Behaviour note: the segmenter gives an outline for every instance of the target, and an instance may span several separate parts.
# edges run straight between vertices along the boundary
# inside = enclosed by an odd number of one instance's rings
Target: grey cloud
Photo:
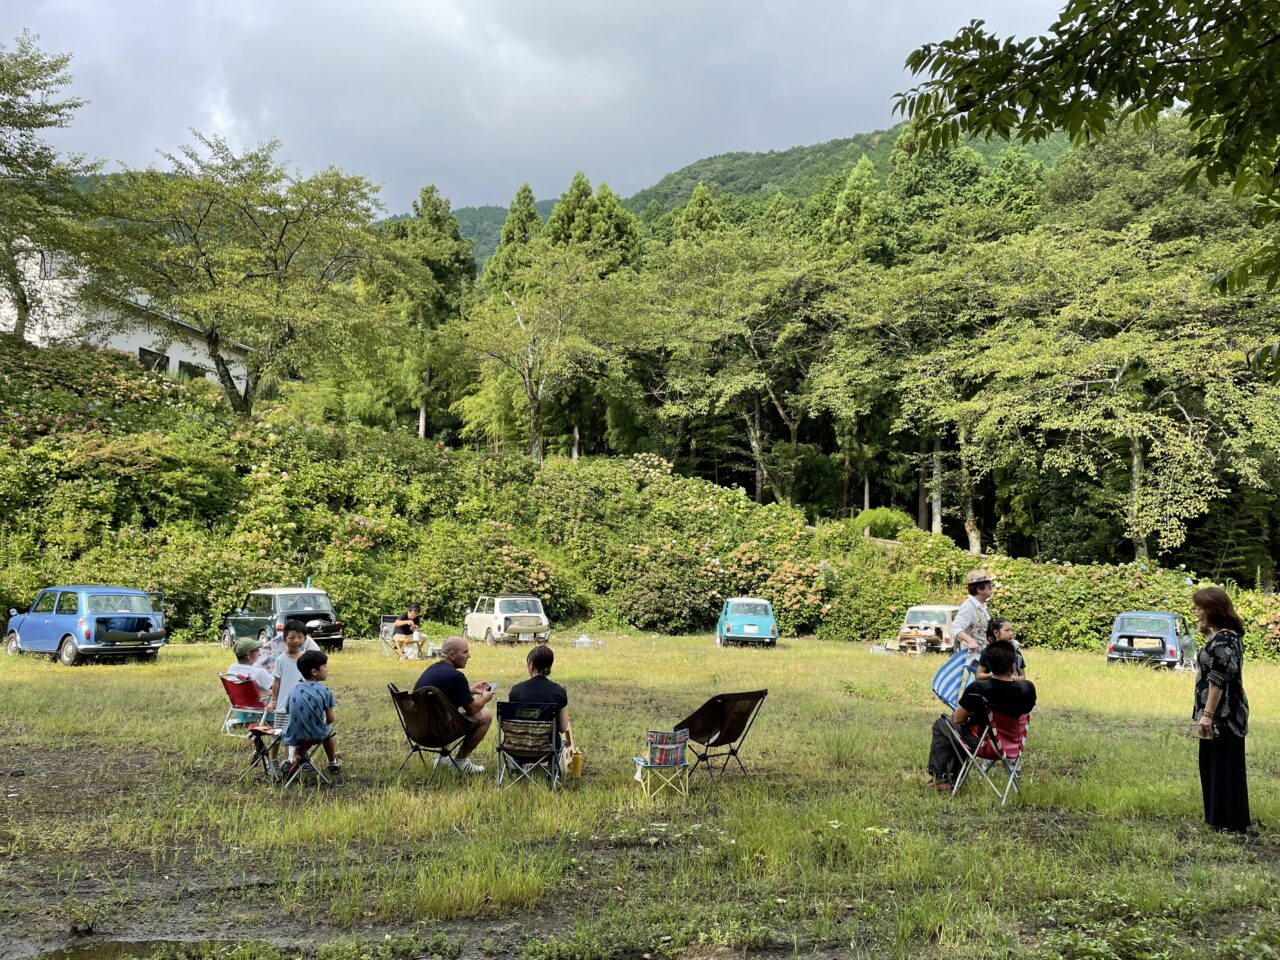
[[[1006,33],[1039,32],[1051,22],[1062,0],[974,0],[963,8],[946,0],[784,3],[761,0],[650,0],[645,3],[495,0],[386,0],[365,5],[335,0],[190,0],[181,4],[156,0],[47,0],[0,10],[0,37],[11,40],[24,26],[41,35],[44,49],[72,52],[76,91],[92,101],[59,140],[64,147],[131,165],[144,165],[189,139],[189,128],[219,133],[242,145],[277,136],[290,163],[309,171],[333,164],[383,183],[387,209],[404,210],[423,184],[434,183],[458,205],[505,202],[526,179],[540,197],[557,195],[577,169],[627,195],[696,158],[734,150],[774,149],[829,139],[891,124],[891,95],[909,84],[901,62],[920,43],[949,36],[967,20],[981,16]]]

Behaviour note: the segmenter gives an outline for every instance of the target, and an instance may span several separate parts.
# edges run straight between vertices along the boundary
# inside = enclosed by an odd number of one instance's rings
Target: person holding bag
[[[1220,587],[1197,589],[1192,598],[1200,628],[1207,641],[1197,655],[1193,716],[1195,736],[1199,737],[1199,767],[1206,824],[1219,831],[1244,834],[1250,825],[1244,746],[1248,723],[1248,702],[1242,684],[1243,626],[1228,595]]]

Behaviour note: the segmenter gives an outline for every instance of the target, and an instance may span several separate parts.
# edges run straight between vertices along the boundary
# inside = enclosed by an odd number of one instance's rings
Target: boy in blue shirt
[[[289,718],[282,740],[289,749],[291,761],[297,746],[306,743],[320,743],[328,759],[328,771],[335,774],[341,770],[341,762],[337,756],[333,726],[335,702],[332,692],[324,683],[328,676],[327,655],[321,651],[308,651],[299,657],[296,664],[302,679],[295,685],[288,696],[287,709]]]

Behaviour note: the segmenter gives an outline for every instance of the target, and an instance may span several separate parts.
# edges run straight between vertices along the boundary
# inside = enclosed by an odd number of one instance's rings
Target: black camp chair
[[[722,694],[712,697],[687,718],[674,725],[677,730],[685,729],[689,730],[689,749],[696,757],[691,774],[702,764],[706,763],[709,774],[715,774],[714,761],[723,758],[721,773],[726,770],[730,760],[737,762],[743,773],[748,773],[739,756],[739,751],[767,694],[767,689],[749,692]]]
[[[496,749],[498,756],[498,785],[513,784],[522,779],[532,779],[533,774],[540,770],[547,776],[548,785],[553,789],[561,784],[560,751],[560,740],[558,732],[558,705],[501,702],[497,704],[498,742]]]
[[[397,769],[397,773],[416,755],[421,759],[425,769],[429,767],[428,784],[433,778],[436,766],[427,764],[425,753],[432,753],[452,763],[453,753],[470,732],[471,727],[448,699],[438,688],[427,686],[408,692],[401,691],[392,683],[388,687],[410,749],[409,753]]]

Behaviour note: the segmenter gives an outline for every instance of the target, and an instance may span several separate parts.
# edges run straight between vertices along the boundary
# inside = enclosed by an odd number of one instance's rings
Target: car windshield
[[[905,623],[910,626],[945,626],[947,622],[947,611],[939,610],[931,610],[913,609],[908,612]]]
[[[543,615],[542,603],[534,598],[508,598],[499,601],[498,609],[500,613],[511,614],[524,614]]]
[[[764,617],[770,616],[770,609],[769,604],[762,602],[738,602],[730,604],[730,615],[735,616]]]
[[[298,611],[311,611],[332,612],[332,606],[327,595],[319,593],[310,593],[308,594],[287,594],[279,596],[280,612],[287,613]]]
[[[1162,617],[1138,616],[1118,617],[1116,624],[1116,630],[1121,633],[1153,634],[1162,635],[1169,633],[1171,624],[1168,620]]]
[[[89,613],[99,614],[106,613],[149,613],[153,611],[148,597],[134,594],[92,594],[87,597],[87,608]]]

